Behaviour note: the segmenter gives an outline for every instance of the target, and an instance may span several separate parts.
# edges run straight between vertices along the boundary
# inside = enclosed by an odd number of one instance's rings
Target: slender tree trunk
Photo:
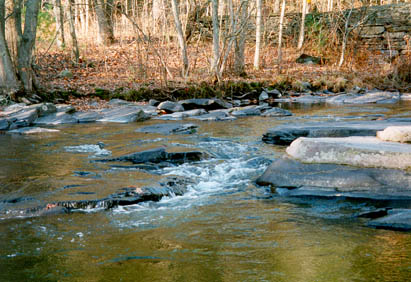
[[[27,0],[25,3],[25,11],[24,32],[22,31],[21,18],[21,8],[22,0],[15,0],[15,27],[17,32],[18,40],[18,54],[17,67],[20,80],[22,82],[25,92],[28,93],[33,92],[35,87],[35,80],[34,73],[32,69],[32,54],[35,43],[37,27],[37,19],[40,6],[40,0]]]
[[[72,44],[72,54],[76,63],[80,62],[79,61],[79,51],[76,33],[74,20],[72,7],[74,4],[74,0],[68,0],[67,7],[69,23],[70,28],[70,32]]]
[[[174,19],[175,26],[177,33],[178,41],[180,46],[180,50],[183,64],[183,68],[182,73],[183,77],[186,77],[188,75],[189,63],[187,54],[187,50],[186,43],[182,28],[181,22],[180,20],[179,9],[178,5],[177,0],[172,0],[171,2],[172,6],[172,10]]]
[[[274,7],[273,11],[275,15],[276,14],[280,12],[280,0],[275,0],[274,3]]]
[[[65,41],[64,22],[64,9],[63,11],[61,0],[55,0],[54,3],[54,12],[56,23],[57,38],[56,41],[58,47],[63,48],[65,47]]]
[[[212,15],[213,35],[213,58],[212,62],[211,69],[214,75],[219,79],[219,74],[218,67],[220,55],[219,32],[219,22],[218,11],[219,5],[218,0],[212,0]]]
[[[98,39],[99,43],[106,46],[111,45],[114,41],[113,31],[111,23],[111,14],[110,16],[110,20],[107,16],[106,4],[104,0],[94,0],[95,10],[97,18],[99,31],[98,34]]]
[[[0,0],[0,93],[4,91],[6,94],[13,93],[19,91],[20,85],[17,79],[16,73],[10,55],[5,36],[5,0]]]
[[[302,0],[303,2],[302,12],[302,16],[300,28],[299,39],[297,49],[300,50],[301,50],[302,47],[304,42],[305,24],[305,20],[307,8],[307,0]]]
[[[259,69],[260,61],[260,57],[261,41],[263,25],[262,20],[262,0],[256,0],[257,9],[256,12],[257,13],[256,18],[256,42],[254,58],[254,67],[255,69]]]
[[[240,5],[241,5],[240,10],[240,19],[239,23],[241,31],[236,39],[235,43],[234,62],[234,70],[236,74],[240,75],[244,75],[245,67],[244,50],[245,52],[245,41],[247,33],[248,10],[248,0],[243,0]]]
[[[282,0],[281,12],[280,19],[279,30],[278,49],[278,71],[281,72],[282,54],[282,40],[283,24],[285,12],[286,0]]]

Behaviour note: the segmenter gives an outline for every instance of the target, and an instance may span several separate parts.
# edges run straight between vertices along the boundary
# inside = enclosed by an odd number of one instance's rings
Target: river
[[[294,116],[281,118],[248,117],[229,122],[193,122],[199,125],[197,134],[164,136],[134,132],[138,127],[161,122],[156,120],[131,124],[86,124],[59,126],[60,133],[40,136],[0,135],[0,281],[408,281],[411,276],[411,233],[368,228],[364,226],[364,221],[352,216],[356,213],[373,209],[381,203],[338,199],[291,199],[272,194],[268,187],[258,187],[254,183],[273,159],[281,157],[286,148],[262,143],[261,136],[268,129],[281,123],[388,117],[411,117],[411,103],[401,103],[395,105],[330,107],[311,105],[292,107]],[[185,195],[165,198],[158,202],[150,202],[107,210],[95,209],[38,217],[24,217],[19,211],[59,201],[103,198],[123,187],[153,185],[166,175],[179,175],[192,178],[194,182]],[[203,161],[147,172],[134,169],[121,169],[92,161],[106,155],[116,156],[155,147],[166,147],[168,151],[196,149],[207,153],[208,157]],[[97,142],[105,143],[104,150],[97,146]]]

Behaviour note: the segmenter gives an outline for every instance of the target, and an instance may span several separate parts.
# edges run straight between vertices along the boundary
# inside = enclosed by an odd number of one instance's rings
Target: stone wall
[[[411,3],[403,3],[397,4],[378,6],[365,7],[358,9],[352,11],[349,22],[351,28],[358,23],[363,23],[350,34],[352,38],[360,39],[360,45],[374,50],[391,51],[411,54]],[[310,14],[307,15],[306,24],[307,29],[312,28],[316,29],[324,28],[324,32],[336,30],[340,37],[341,35],[340,31],[344,29],[345,20],[343,19],[348,17],[349,11],[344,11],[344,14],[332,14],[328,13]],[[284,35],[287,39],[297,41],[301,22],[301,14],[288,14],[285,19],[284,31]],[[265,33],[267,40],[276,42],[278,39],[278,33],[279,15],[274,15],[265,18]],[[341,30],[332,27],[337,22]],[[250,24],[250,31],[254,30],[254,26]]]
[[[411,3],[404,3],[400,4],[396,4],[377,6],[365,7],[353,10],[350,17],[350,28],[366,19],[363,24],[359,26],[350,33],[350,38],[356,40],[360,43],[360,47],[365,47],[373,50],[390,51],[395,54],[404,53],[411,54]],[[342,35],[341,31],[344,30],[345,19],[349,15],[349,10],[342,13],[312,13],[307,15],[306,20],[306,36],[315,36],[320,37],[319,32],[324,33],[320,36],[329,37],[333,35],[341,39]],[[283,34],[286,42],[292,42],[296,47],[301,21],[301,14],[297,13],[291,13],[286,15],[284,22]],[[264,17],[264,38],[267,44],[277,43],[278,37],[279,15],[273,15]],[[211,18],[200,18],[194,25],[190,31],[191,38],[199,38],[193,35],[201,32],[203,38],[210,40],[212,39],[212,29]],[[248,26],[249,40],[255,40],[255,25],[253,17]],[[229,22],[228,18],[222,20]]]

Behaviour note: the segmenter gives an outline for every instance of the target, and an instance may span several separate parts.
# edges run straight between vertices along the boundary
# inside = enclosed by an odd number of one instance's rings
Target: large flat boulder
[[[379,104],[388,104],[397,103],[400,99],[400,94],[397,92],[377,91],[373,91],[365,94],[359,94],[353,93],[340,95],[325,99],[326,103],[335,104],[368,104],[372,103]]]
[[[256,180],[257,184],[266,186],[267,185],[271,186],[273,191],[285,196],[303,197],[308,196],[335,197],[344,196],[344,197],[376,199],[383,200],[411,200],[411,174],[401,170],[376,168],[358,168],[349,166],[332,164],[307,164],[288,159],[278,159],[271,164],[266,170],[263,175]]]
[[[15,113],[14,113],[7,117],[8,120],[10,124],[10,129],[13,129],[21,127],[26,127],[32,125],[35,120],[37,119],[38,115],[38,113],[36,109],[30,109],[24,108],[24,109]]]
[[[166,113],[170,113],[181,112],[185,110],[185,109],[180,103],[169,101],[163,101],[165,102],[161,102],[157,107],[157,109],[161,111],[165,111]]]
[[[263,136],[262,140],[266,143],[281,145],[287,145],[299,137],[337,137],[360,136],[375,136],[377,131],[381,131],[390,126],[402,126],[407,125],[406,120],[390,121],[382,120],[380,121],[358,121],[336,122],[312,122],[293,124],[285,124],[269,129]]]
[[[214,98],[215,99],[190,99],[179,101],[179,105],[180,103],[184,108],[184,110],[203,109],[207,111],[222,109],[226,109],[231,107],[231,105],[222,101],[222,100]]]
[[[127,107],[122,107],[109,109],[105,109],[101,111],[102,117],[97,120],[97,121],[102,122],[125,123],[141,121],[147,120],[151,117],[143,111],[140,107],[132,106],[125,106]]]
[[[73,115],[74,118],[78,120],[79,123],[88,123],[95,122],[99,119],[103,117],[102,116],[100,113],[92,111],[88,112],[84,112],[78,111],[80,112],[75,112]]]
[[[197,125],[190,123],[186,124],[178,123],[161,123],[163,124],[158,124],[142,127],[136,130],[136,132],[150,133],[154,133],[166,135],[173,134],[190,134],[195,133],[198,127]]]
[[[399,142],[406,143],[411,143],[411,126],[392,126],[388,127],[382,131],[378,131],[377,133],[377,137],[382,140],[385,141]]]
[[[291,143],[292,144],[285,150],[289,155],[296,159],[306,163],[329,163],[350,165],[362,167],[379,167],[401,169],[406,169],[411,168],[411,144],[405,144],[381,141],[375,137],[355,137],[333,138],[309,138],[301,137]]]
[[[58,112],[42,117],[38,118],[34,123],[34,124],[39,125],[50,125],[69,124],[78,123],[78,119],[77,119],[70,114],[68,114],[64,112]]]
[[[386,216],[375,219],[368,222],[367,225],[371,227],[389,229],[397,230],[410,231],[411,229],[411,209],[394,209],[388,211],[388,215]]]

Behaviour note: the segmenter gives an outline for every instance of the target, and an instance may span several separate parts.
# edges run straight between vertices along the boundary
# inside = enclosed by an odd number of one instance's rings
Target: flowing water
[[[134,124],[92,124],[61,126],[58,134],[35,136],[0,135],[0,281],[409,281],[411,274],[411,233],[372,229],[364,226],[364,221],[352,216],[356,213],[373,209],[378,203],[337,199],[290,199],[271,194],[267,187],[258,187],[253,183],[274,158],[282,157],[285,148],[265,144],[260,141],[263,133],[269,128],[283,123],[322,120],[367,119],[381,117],[411,117],[411,104],[328,108],[320,105],[294,108],[295,116],[283,118],[248,117],[231,122],[196,122],[199,126],[198,133],[191,135],[161,135],[136,133],[135,128],[160,122],[155,120]],[[185,195],[165,198],[158,202],[152,202],[106,210],[96,209],[37,217],[25,217],[21,211],[59,201],[103,198],[123,187],[153,185],[166,175],[181,175],[195,180]],[[133,169],[121,169],[92,161],[107,156],[115,156],[160,146],[166,147],[168,151],[201,150],[209,155],[205,160],[149,172]],[[106,147],[97,146],[98,141],[104,143]]]

